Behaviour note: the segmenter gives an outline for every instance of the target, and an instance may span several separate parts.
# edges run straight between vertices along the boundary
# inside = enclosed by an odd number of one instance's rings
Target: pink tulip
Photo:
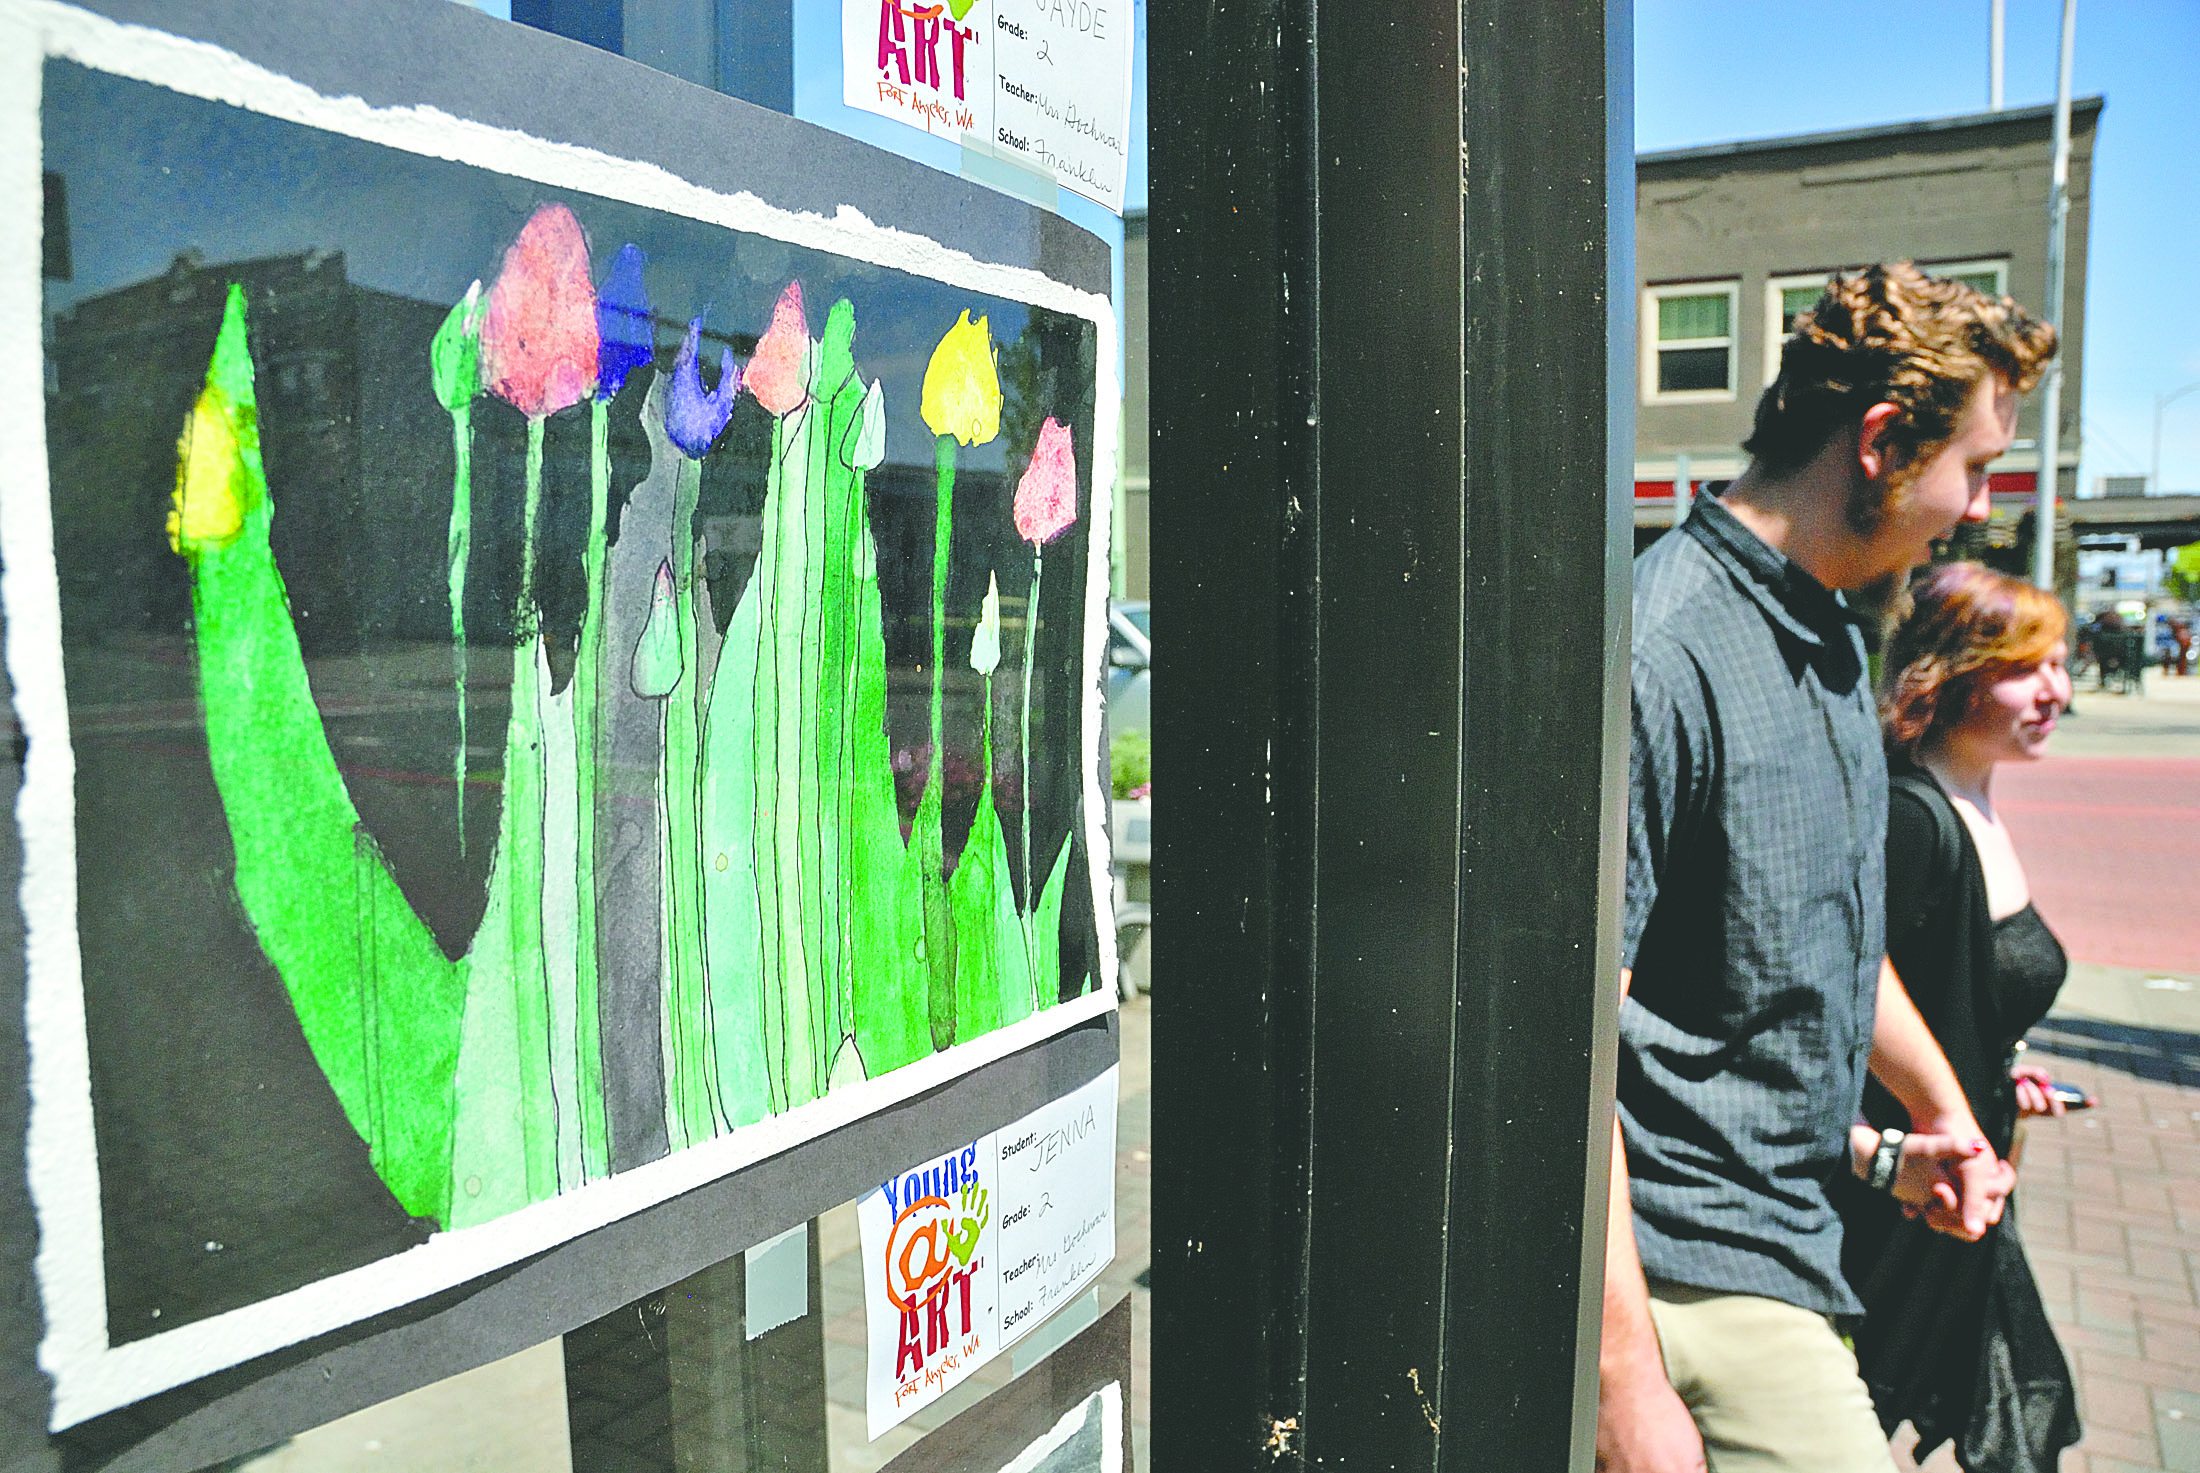
[[[566,205],[552,204],[539,207],[506,253],[503,269],[490,291],[481,329],[482,376],[488,390],[535,420],[583,400],[594,388],[599,344],[596,295],[590,277],[587,242],[578,220]]]
[[[772,415],[783,416],[800,407],[809,398],[803,372],[809,345],[800,281],[790,281],[777,302],[771,324],[742,373],[742,384]]]
[[[1037,546],[1053,539],[1074,523],[1077,517],[1077,486],[1071,430],[1050,416],[1043,423],[1032,457],[1015,493],[1013,517],[1020,538]]]

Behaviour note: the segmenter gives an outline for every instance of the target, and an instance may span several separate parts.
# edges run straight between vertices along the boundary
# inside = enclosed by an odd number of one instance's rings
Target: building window
[[[1823,293],[1832,273],[1826,271],[1775,276],[1768,279],[1766,293],[1767,339],[1764,374],[1766,385],[1771,384],[1777,376],[1784,344],[1793,332],[1796,318],[1814,306]]]
[[[1826,283],[1821,279],[1802,286],[1784,286],[1779,291],[1778,311],[1779,315],[1778,333],[1782,340],[1793,334],[1796,319],[1814,306],[1823,295]]]
[[[1737,282],[1653,286],[1645,290],[1644,317],[1651,330],[1645,336],[1644,401],[1650,403],[1733,400],[1736,379],[1734,322],[1738,295]]]
[[[2007,260],[1985,259],[1935,263],[1920,262],[1921,268],[1934,276],[1963,283],[1990,297],[1999,298],[2007,294]]]
[[[1784,343],[1793,334],[1795,318],[1815,305],[1833,272],[1822,271],[1769,277],[1766,290],[1767,350],[1765,357],[1765,381],[1768,385],[1776,378]],[[1996,299],[2006,294],[2008,264],[2005,259],[1978,259],[1944,262],[1919,262],[1921,269],[1934,276],[1962,283]]]

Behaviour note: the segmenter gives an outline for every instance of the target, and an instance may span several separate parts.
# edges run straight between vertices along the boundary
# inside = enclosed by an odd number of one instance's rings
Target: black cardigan
[[[1974,1473],[2054,1473],[2060,1449],[2079,1439],[2074,1389],[2016,1232],[2014,1206],[1980,1243],[1968,1244],[1905,1218],[1890,1196],[1871,1193],[1844,1172],[1831,1194],[1844,1222],[1844,1270],[1867,1311],[1854,1340],[1862,1374],[1889,1434],[1905,1419],[1917,1427],[1919,1461],[1944,1441],[1954,1439],[1959,1463]],[[1900,760],[1891,765],[1887,863],[1887,943],[1890,958],[1963,1088],[1975,1116],[1997,1153],[2008,1154],[2018,1115],[2009,1069],[2013,1046],[2046,1010],[2038,1000],[2004,998],[1997,986],[1994,934],[1980,861],[1965,824],[1930,775]],[[1867,1085],[1863,1113],[1878,1128],[1909,1126],[1907,1112],[1875,1081]]]

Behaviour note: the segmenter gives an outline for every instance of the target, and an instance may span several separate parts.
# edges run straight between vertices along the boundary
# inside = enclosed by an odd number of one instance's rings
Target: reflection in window
[[[331,1422],[231,1465],[239,1473],[341,1473],[368,1468],[460,1468],[535,1473],[562,1473],[572,1465],[568,1442],[566,1377],[557,1338],[527,1350]]]
[[[1768,280],[1766,291],[1764,378],[1768,386],[1777,376],[1785,343],[1794,332],[1797,319],[1816,305],[1832,273],[1824,271],[1771,276]]]
[[[785,113],[792,113],[792,6],[789,0],[510,0],[510,19],[640,62],[692,83]]]
[[[1989,297],[1999,298],[2007,293],[2007,261],[1994,259],[1940,262],[1919,262],[1920,266],[1933,276],[1962,283]]]
[[[1786,287],[1780,289],[1780,337],[1783,341],[1794,332],[1796,319],[1814,306],[1823,292],[1823,283],[1802,287]]]

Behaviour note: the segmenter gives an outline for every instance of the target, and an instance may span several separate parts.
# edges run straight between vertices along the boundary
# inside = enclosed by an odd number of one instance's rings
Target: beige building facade
[[[1638,155],[1637,251],[1640,282],[1636,482],[1639,523],[1660,521],[1683,465],[1696,483],[1738,475],[1757,400],[1772,378],[1794,314],[1808,308],[1833,270],[1903,258],[2042,310],[2045,286],[2053,108],[2042,106],[1848,131],[1708,146]],[[2073,103],[2065,293],[2060,495],[2074,496],[2080,443],[2090,169],[2103,100],[2088,97]],[[2035,395],[2023,409],[2012,452],[1994,466],[1994,492],[2012,503],[2032,492],[2039,465],[2040,405]]]

